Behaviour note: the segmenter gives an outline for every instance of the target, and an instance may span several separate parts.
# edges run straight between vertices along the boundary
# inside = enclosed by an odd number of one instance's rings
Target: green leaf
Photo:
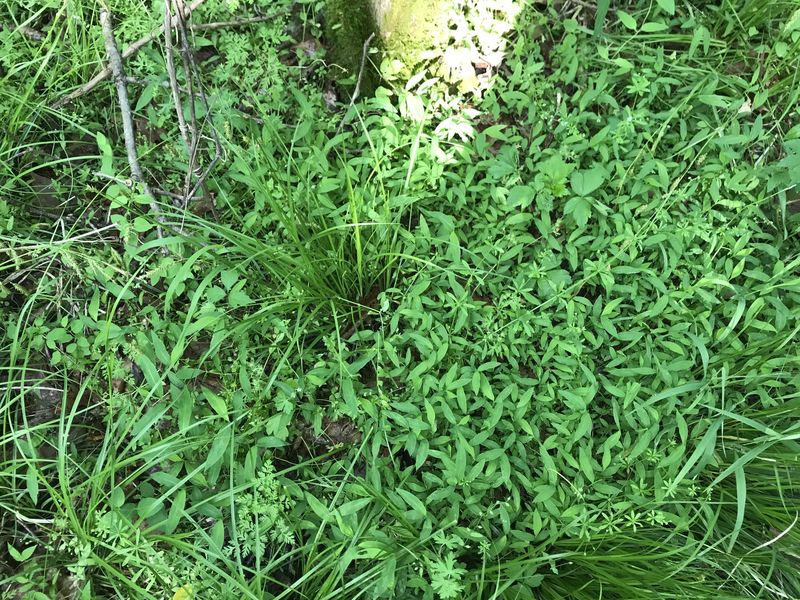
[[[507,202],[510,207],[528,207],[533,202],[534,194],[533,188],[526,186],[515,186],[508,192]]]
[[[113,152],[110,143],[104,134],[98,132],[96,135],[96,139],[101,155],[101,165],[99,172],[106,175],[112,176],[116,175],[113,168]]]
[[[746,480],[743,467],[741,466],[734,471],[735,476],[737,500],[737,511],[734,525],[728,545],[728,553],[732,552],[736,541],[741,531],[744,520],[746,504],[747,490]]]
[[[152,82],[146,86],[140,95],[136,105],[133,112],[138,112],[148,104],[151,102],[158,87],[158,83]]]
[[[224,270],[220,272],[220,280],[223,285],[226,289],[230,289],[237,280],[238,278],[238,272],[234,270]]]
[[[565,215],[571,215],[575,220],[576,224],[580,227],[584,227],[588,222],[591,212],[591,205],[588,200],[582,197],[573,197],[566,203],[564,211]]]
[[[358,401],[355,393],[352,379],[347,375],[343,375],[341,382],[342,397],[349,412],[350,416],[355,417],[358,413]]]
[[[671,15],[674,15],[675,11],[675,4],[674,0],[657,0],[657,4],[666,12]]]
[[[408,504],[411,509],[418,513],[420,517],[425,517],[427,511],[423,502],[412,493],[399,487],[396,491],[403,499]]]
[[[372,498],[360,498],[345,503],[341,505],[338,509],[338,511],[341,516],[345,516],[356,513],[360,510],[367,506],[372,502]]]
[[[228,296],[228,301],[232,308],[238,308],[252,303],[252,300],[248,294],[241,289],[245,282],[243,281],[232,290],[230,292]]]
[[[709,106],[717,107],[722,108],[726,108],[730,105],[730,100],[726,97],[714,94],[702,94],[697,96],[698,101]]]
[[[785,35],[790,33],[796,29],[800,28],[800,8],[797,8],[789,19],[784,26],[783,33]]]
[[[597,0],[595,10],[594,33],[595,36],[599,35],[602,30],[604,21],[607,15],[610,5],[610,0]]]
[[[334,517],[333,513],[329,509],[328,507],[318,500],[315,496],[308,492],[307,491],[304,495],[306,501],[314,513],[324,522],[332,521]]]
[[[392,593],[395,587],[396,568],[397,568],[395,556],[391,556],[381,562],[381,574],[376,584],[374,591],[375,595],[372,597],[386,597],[387,592]]]
[[[153,228],[153,225],[150,220],[143,217],[136,217],[131,224],[133,230],[139,233],[143,233]]]
[[[34,505],[38,502],[39,486],[38,471],[32,463],[28,468],[26,474],[26,489]]]
[[[117,486],[112,489],[109,502],[111,507],[116,508],[122,507],[125,502],[125,495],[124,491],[121,487]]]
[[[622,10],[618,10],[616,14],[620,22],[627,28],[631,30],[637,30],[637,24],[634,18],[630,15]]]
[[[746,305],[746,301],[745,298],[740,298],[737,304],[737,306],[728,324],[725,329],[720,331],[718,336],[717,341],[723,341],[731,333],[735,330],[736,326],[744,313]]]
[[[591,454],[588,448],[584,445],[582,445],[579,450],[579,463],[582,471],[590,482],[594,482],[595,479],[592,461]]]
[[[15,547],[9,542],[7,544],[7,548],[10,555],[14,560],[21,563],[27,561],[33,554],[35,550],[36,546],[31,546],[21,551],[17,551]]]
[[[181,489],[176,494],[171,504],[167,519],[160,525],[161,529],[167,534],[170,534],[176,530],[179,524],[184,511],[186,498],[187,494],[185,489]]]
[[[602,185],[605,181],[608,174],[604,167],[598,165],[590,169],[573,172],[570,178],[570,182],[574,193],[580,196],[588,196]]]
[[[227,403],[224,398],[221,397],[213,391],[205,387],[202,390],[203,395],[207,400],[209,404],[215,413],[226,420],[229,420]]]
[[[216,435],[209,451],[206,461],[206,468],[210,470],[217,466],[229,448],[231,443],[232,434],[230,424],[221,429]]]
[[[661,22],[647,22],[642,25],[641,31],[646,33],[650,33],[662,31],[669,29],[667,25]]]
[[[136,511],[140,519],[146,519],[155,515],[163,508],[163,500],[159,498],[154,498],[148,497],[140,500],[137,506]]]

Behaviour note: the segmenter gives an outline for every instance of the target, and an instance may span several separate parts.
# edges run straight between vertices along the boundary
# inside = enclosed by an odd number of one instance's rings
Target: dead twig
[[[105,8],[100,8],[100,21],[104,38],[106,51],[116,86],[123,126],[123,132],[128,161],[131,172],[131,179],[142,186],[143,191],[150,201],[150,207],[158,222],[162,221],[160,209],[154,195],[144,179],[136,148],[134,124],[128,96],[122,59],[115,42],[110,12]],[[160,224],[157,229],[159,238],[163,237]]]
[[[374,31],[365,41],[363,45],[361,61],[356,83],[352,97],[344,116],[336,132],[336,136],[340,133],[346,121],[346,117],[355,104],[360,95],[360,89],[366,64],[367,55],[371,44],[375,36]]]
[[[40,42],[45,38],[45,34],[35,29],[25,25],[20,25],[15,28],[4,26],[4,28],[9,29],[13,29],[13,31],[18,32],[33,41]]]
[[[59,109],[80,97],[90,92],[98,85],[107,79],[113,74],[107,65],[89,81],[69,94],[50,104],[50,108]],[[203,24],[193,24],[189,26],[192,31],[212,30],[245,26],[275,19],[280,13],[254,17],[236,20]],[[165,30],[165,23],[134,42],[121,53],[124,60],[135,54],[140,50],[163,34]],[[184,18],[188,19],[192,13],[198,9],[206,0],[195,0],[190,5],[185,7]],[[171,24],[173,28],[177,25],[177,14]]]
[[[189,36],[186,26],[186,18],[177,20],[181,35],[182,51],[188,81],[191,81],[192,75],[196,80],[199,97],[205,112],[205,119],[209,120],[210,108],[203,86],[201,75],[195,56],[189,45]],[[197,190],[202,188],[204,195],[210,202],[211,198],[205,181],[222,155],[222,147],[216,131],[212,124],[210,128],[212,140],[214,144],[214,156],[204,170],[201,171],[199,162],[195,171],[196,180],[194,186],[187,192],[187,200],[193,197]],[[199,149],[200,131],[197,127],[194,100],[191,104],[191,114],[194,137],[194,147],[190,153],[192,161],[196,161],[196,156]],[[183,12],[184,0],[174,0],[178,12]],[[191,84],[188,89],[191,95],[192,91]]]
[[[202,189],[202,196],[210,200],[210,193],[205,182],[212,169],[221,156],[221,145],[215,130],[211,127],[215,150],[214,157],[204,171],[198,156],[200,152],[201,129],[198,125],[195,97],[199,98],[204,107],[207,121],[210,109],[204,90],[200,71],[193,51],[189,43],[189,33],[185,17],[186,9],[183,0],[174,0],[175,18],[180,44],[180,50],[187,86],[187,94],[189,98],[189,122],[187,123],[182,108],[173,56],[172,29],[165,27],[165,40],[168,72],[173,98],[178,116],[179,128],[187,153],[188,163],[184,186],[184,207],[188,205],[198,189]],[[165,9],[165,24],[173,21],[168,4]],[[192,186],[192,177],[195,181]],[[195,81],[197,90],[195,93]]]
[[[235,28],[274,20],[278,15],[274,14],[234,20],[206,23],[194,23],[189,25],[189,29],[192,31],[203,31],[216,30],[226,28]]]
[[[189,107],[190,129],[184,131],[190,133],[185,139],[187,144],[188,162],[184,185],[185,207],[194,194],[189,192],[193,175],[199,179],[202,175],[202,170],[197,157],[200,140],[195,103],[193,99],[193,86],[195,73],[194,68],[194,55],[189,44],[186,22],[185,8],[183,0],[173,0],[176,12],[180,46],[180,53],[190,98]],[[176,109],[180,112],[182,108],[180,102],[176,100]],[[198,85],[198,89],[202,89],[202,85]]]
[[[146,79],[138,78],[131,76],[126,76],[125,79],[126,83],[131,84],[142,86],[147,86],[153,84],[166,89],[170,89],[170,81],[155,81]],[[188,92],[183,88],[179,86],[179,91],[184,94]],[[199,94],[195,93],[195,97],[199,98]]]
[[[49,105],[53,109],[58,109],[93,90],[98,85],[111,76],[113,72],[110,65],[104,68],[87,83],[60,99]],[[121,55],[122,61],[135,54],[142,48],[161,36],[164,31],[164,23],[162,25],[133,43],[124,50]],[[204,3],[207,0],[196,0],[186,8],[185,15],[187,17]],[[174,22],[171,26],[175,26]]]
[[[175,106],[180,134],[188,150],[189,146],[189,139],[187,125],[183,113],[181,100],[180,87],[178,83],[174,62],[172,35],[172,19],[169,1],[165,1],[164,30],[166,62],[170,88]]]

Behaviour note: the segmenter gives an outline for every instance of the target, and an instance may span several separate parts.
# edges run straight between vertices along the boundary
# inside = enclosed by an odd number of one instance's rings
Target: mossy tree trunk
[[[386,56],[400,60],[411,75],[415,66],[425,59],[427,53],[442,51],[449,38],[449,16],[457,0],[328,0],[325,14],[327,35],[330,47],[329,54],[334,64],[343,69],[343,74],[356,76],[360,67],[364,42],[374,32],[377,40],[373,47],[379,47]],[[365,94],[371,93],[380,81],[380,75],[374,64],[366,66],[360,93]]]

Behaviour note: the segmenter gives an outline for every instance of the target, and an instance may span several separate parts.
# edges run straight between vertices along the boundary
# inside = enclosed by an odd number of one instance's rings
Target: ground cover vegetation
[[[324,1],[204,1],[164,38],[165,5],[159,0],[7,0],[0,8],[0,590],[5,598],[479,599],[800,598],[800,217],[797,212],[800,177],[800,4],[796,0],[465,2],[451,30],[453,48],[504,54],[470,66],[470,86],[461,86],[431,64],[384,63],[382,85],[352,101],[358,75],[330,61]],[[107,63],[105,24],[122,52],[139,161],[147,190],[133,178],[114,76],[77,95]],[[129,56],[125,50],[152,31],[158,34]],[[380,67],[377,45],[365,57]]]

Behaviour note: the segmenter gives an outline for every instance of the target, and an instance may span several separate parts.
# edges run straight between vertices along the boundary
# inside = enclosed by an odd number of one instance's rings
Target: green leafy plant
[[[503,47],[505,54],[469,64],[481,81],[480,94],[434,80],[442,74],[422,70],[405,85],[396,78],[355,102],[337,97],[321,3],[208,2],[193,12],[191,41],[209,111],[197,104],[201,135],[219,134],[221,151],[200,195],[186,206],[171,190],[183,189],[187,162],[160,47],[150,43],[126,63],[141,162],[159,196],[157,212],[130,179],[111,81],[58,110],[51,105],[91,79],[104,57],[97,5],[90,3],[13,3],[1,8],[0,150],[0,591],[9,597],[130,598],[508,598],[800,598],[797,559],[800,289],[797,198],[798,6],[753,0],[687,5],[661,0],[651,4],[459,4],[457,59]],[[163,7],[120,0],[111,6],[122,48],[160,25]]]

